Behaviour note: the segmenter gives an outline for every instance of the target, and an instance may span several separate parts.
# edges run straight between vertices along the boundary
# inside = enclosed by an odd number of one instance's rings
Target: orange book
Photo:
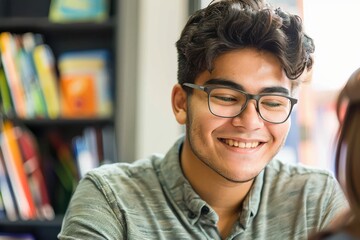
[[[93,75],[79,74],[65,74],[61,76],[60,81],[61,108],[63,117],[92,117],[96,116],[97,112],[96,99],[97,99],[96,94],[95,81]]]
[[[88,81],[87,84],[92,83],[95,89],[94,94],[91,92],[93,98],[95,102],[96,116],[101,117],[109,117],[113,112],[112,86],[110,77],[109,60],[109,53],[107,50],[103,50],[99,49],[100,50],[77,51],[64,53],[59,56],[58,65],[59,70],[60,78],[69,76],[78,78],[82,75],[84,79],[93,78],[92,82]]]
[[[2,136],[1,147],[3,151],[4,160],[14,192],[19,211],[20,217],[25,220],[37,218],[37,213],[35,204],[31,193],[30,188],[26,174],[24,169],[22,157],[21,153],[16,137],[13,124],[9,121],[4,121],[2,125]]]

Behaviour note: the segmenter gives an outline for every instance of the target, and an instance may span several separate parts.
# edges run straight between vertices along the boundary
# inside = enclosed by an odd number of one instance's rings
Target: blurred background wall
[[[188,17],[188,1],[184,0],[130,0],[121,2],[119,7],[121,24],[119,40],[121,45],[119,49],[120,59],[122,67],[118,70],[123,80],[119,85],[119,102],[124,101],[126,106],[118,111],[121,126],[118,135],[120,139],[120,161],[130,162],[153,153],[165,153],[181,133],[181,128],[173,116],[171,105],[171,91],[173,86],[177,81],[177,60],[175,44]]]

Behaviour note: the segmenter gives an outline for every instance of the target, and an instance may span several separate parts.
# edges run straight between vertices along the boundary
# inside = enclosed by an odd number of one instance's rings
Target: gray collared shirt
[[[141,240],[146,239],[169,239],[173,240],[182,239],[221,239],[216,226],[218,219],[216,212],[194,191],[182,172],[179,160],[179,152],[183,141],[182,137],[174,145],[165,156],[154,155],[146,159],[137,161],[131,164],[125,163],[117,163],[100,167],[89,172],[80,182],[73,196],[66,213],[59,239],[110,239],[114,240],[125,239]],[[327,226],[335,215],[339,214],[347,205],[344,195],[332,174],[324,170],[313,169],[302,166],[285,164],[273,159],[268,165],[257,177],[249,193],[246,198],[238,221],[234,225],[231,234],[225,239],[306,239],[310,234]]]

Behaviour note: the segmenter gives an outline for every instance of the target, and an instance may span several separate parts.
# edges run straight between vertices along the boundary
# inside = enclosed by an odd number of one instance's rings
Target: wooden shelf
[[[36,126],[41,125],[39,126],[54,125],[100,125],[113,124],[113,118],[92,118],[66,119],[62,118],[56,119],[21,119],[13,118],[12,121],[16,122],[20,122],[26,125],[32,126]]]
[[[15,233],[30,233],[37,239],[46,239],[50,240],[53,239],[57,239],[57,234],[60,232],[63,216],[59,215],[55,217],[55,219],[50,221],[48,220],[40,220],[16,221],[0,220],[0,232]]]
[[[63,23],[54,23],[49,21],[47,17],[38,17],[34,18],[26,17],[13,17],[9,18],[0,18],[0,30],[2,31],[6,30],[17,31],[47,31],[45,32],[56,31],[78,31],[82,32],[91,31],[91,32],[96,31],[102,31],[100,32],[109,31],[113,31],[113,29],[115,22],[114,18],[109,18],[109,20],[102,22],[85,22]]]

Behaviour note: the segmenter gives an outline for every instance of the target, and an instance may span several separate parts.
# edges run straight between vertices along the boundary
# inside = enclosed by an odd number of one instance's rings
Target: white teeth
[[[228,145],[233,147],[246,148],[246,149],[255,148],[259,145],[259,142],[239,142],[232,139],[226,139],[224,142]]]

